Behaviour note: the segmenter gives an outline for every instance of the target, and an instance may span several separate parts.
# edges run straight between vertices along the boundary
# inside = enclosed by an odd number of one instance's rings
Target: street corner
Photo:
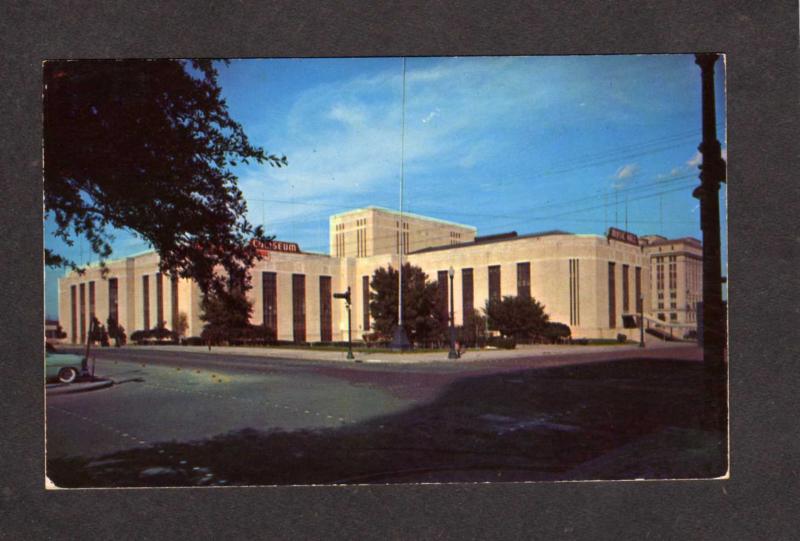
[[[46,384],[46,395],[49,396],[93,391],[110,387],[114,384],[113,380],[105,378],[96,378],[86,381],[78,381],[71,383],[58,383]]]

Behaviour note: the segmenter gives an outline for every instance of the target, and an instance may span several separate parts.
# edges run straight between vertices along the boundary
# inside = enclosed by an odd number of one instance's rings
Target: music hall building
[[[483,237],[471,226],[410,214],[370,206],[330,216],[330,254],[303,252],[296,243],[274,241],[261,247],[264,257],[251,268],[253,313],[251,323],[274,327],[279,340],[306,342],[347,340],[347,313],[343,301],[333,299],[332,294],[351,288],[353,339],[359,340],[370,331],[369,282],[375,269],[391,265],[396,269],[401,259],[423,269],[432,281],[449,281],[448,270],[454,268],[454,299],[455,325],[461,325],[465,313],[482,309],[489,298],[511,295],[530,295],[543,304],[551,320],[568,324],[574,338],[615,338],[619,332],[638,339],[635,329],[624,329],[623,319],[638,312],[637,298],[642,298],[646,318],[681,327],[697,325],[692,318],[701,295],[701,246],[698,240],[687,238],[671,240],[654,236],[641,238],[612,227],[606,236],[552,231],[529,234],[510,233]],[[72,272],[59,280],[59,320],[69,343],[84,343],[92,316],[104,324],[110,314],[130,333],[154,327],[162,320],[171,330],[181,312],[188,320],[187,336],[199,336],[202,330],[199,287],[188,279],[175,279],[158,271],[158,254],[151,252],[106,262],[108,272],[104,277],[98,267],[89,267],[82,275]]]

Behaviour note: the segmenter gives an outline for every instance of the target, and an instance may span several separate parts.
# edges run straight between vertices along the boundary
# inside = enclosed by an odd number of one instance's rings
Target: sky
[[[692,55],[622,55],[618,56],[352,58],[331,59],[242,59],[219,65],[219,81],[232,118],[241,123],[251,142],[288,159],[288,168],[252,164],[234,169],[247,202],[249,219],[280,240],[297,242],[303,251],[329,253],[328,218],[332,214],[370,205],[399,209],[401,176],[405,211],[475,226],[479,235],[516,231],[520,234],[556,229],[577,233],[604,234],[611,225],[634,233],[701,237],[698,201],[690,195],[698,180],[701,104],[700,71]],[[45,219],[45,245],[82,263],[96,260],[85,241],[68,247],[53,236],[53,219]],[[128,231],[116,231],[112,259],[148,250],[148,244]],[[724,64],[716,62],[717,130],[726,160],[724,80]],[[45,269],[46,316],[57,316],[57,279],[64,269]],[[725,184],[721,191],[723,261],[727,260]]]

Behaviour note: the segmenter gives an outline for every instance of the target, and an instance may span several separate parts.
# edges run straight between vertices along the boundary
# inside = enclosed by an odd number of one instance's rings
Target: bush
[[[558,343],[562,343],[568,340],[571,336],[571,330],[568,325],[558,322],[548,322],[545,327],[542,333],[542,337],[543,341],[554,344]]]
[[[204,342],[202,338],[197,336],[193,336],[191,337],[185,338],[181,340],[182,345],[193,346],[197,346],[204,345]]]
[[[501,349],[516,349],[516,343],[513,338],[501,337],[489,337],[487,341],[487,346],[495,347]]]
[[[619,333],[617,335],[617,342],[620,343],[626,343],[627,341],[627,337],[625,334]]]
[[[214,345],[219,345],[223,344],[232,345],[263,345],[276,343],[276,333],[274,329],[261,325],[249,325],[245,327],[226,327],[206,324],[200,336],[202,343],[210,343]]]
[[[164,327],[160,326],[152,329],[138,330],[131,333],[130,340],[138,345],[151,344],[177,343],[178,339],[175,333]]]

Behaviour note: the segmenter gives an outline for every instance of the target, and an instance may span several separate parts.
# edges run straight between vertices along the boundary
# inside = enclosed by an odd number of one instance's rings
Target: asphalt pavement
[[[342,362],[336,359],[304,358],[292,350],[259,354],[258,348],[208,351],[204,348],[103,348],[95,350],[96,375],[114,380],[114,386],[89,392],[46,396],[46,445],[48,466],[64,486],[148,486],[152,484],[207,484],[212,478],[207,465],[240,483],[293,483],[383,479],[373,470],[411,472],[394,480],[486,479],[486,456],[499,456],[489,469],[505,472],[504,480],[569,478],[568,470],[647,433],[669,427],[670,441],[688,442],[683,430],[710,438],[693,420],[699,403],[700,349],[681,345],[661,348],[612,347],[553,351],[533,349],[521,354],[452,361],[418,358],[416,362]],[[239,459],[255,470],[242,474]],[[616,469],[624,479],[626,470],[615,463]],[[531,441],[529,433],[545,439]],[[217,484],[230,482],[216,476]]]

